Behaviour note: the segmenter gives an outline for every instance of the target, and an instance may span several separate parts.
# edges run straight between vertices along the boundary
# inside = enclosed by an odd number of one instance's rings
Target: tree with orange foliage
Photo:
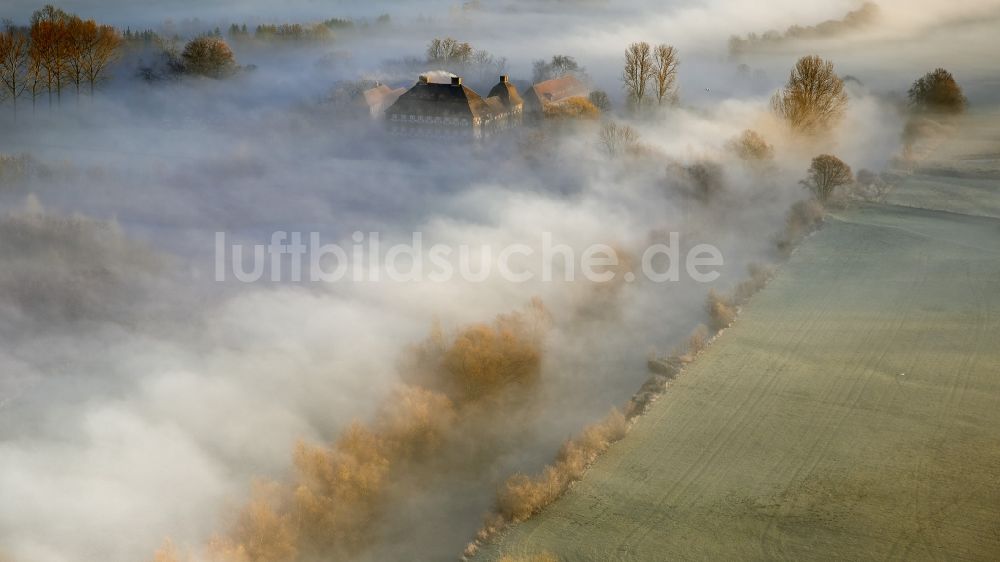
[[[442,392],[461,406],[494,395],[505,389],[528,386],[537,379],[540,372],[543,339],[550,320],[548,313],[541,301],[535,298],[527,309],[497,316],[493,323],[482,323],[466,326],[449,338],[437,325],[427,340],[411,349],[403,375],[411,382]]]
[[[957,114],[963,112],[967,104],[967,100],[958,84],[951,73],[941,67],[916,80],[908,92],[910,106],[915,112],[932,113]]]
[[[98,25],[92,21],[88,21],[88,30],[81,59],[81,64],[83,75],[89,86],[90,94],[94,93],[96,84],[105,79],[108,67],[118,58],[122,41],[122,37],[115,28],[107,25]]]
[[[226,42],[222,38],[211,36],[203,36],[192,40],[186,44],[181,56],[184,62],[184,68],[187,73],[213,78],[224,78],[233,74],[237,67],[234,55]]]
[[[91,27],[88,23],[96,27],[93,21],[87,22],[76,16],[72,16],[65,22],[66,46],[66,64],[65,73],[67,82],[73,85],[76,93],[79,98],[81,84],[84,82],[82,64],[85,47]]]
[[[354,557],[371,544],[378,522],[390,505],[397,484],[408,467],[418,466],[446,444],[463,411],[452,400],[470,400],[495,393],[503,387],[534,380],[540,368],[541,341],[550,319],[542,304],[537,298],[526,310],[499,316],[491,324],[467,326],[450,339],[436,326],[427,342],[411,350],[412,368],[430,386],[447,388],[452,397],[428,388],[400,386],[370,424],[352,423],[332,445],[316,445],[298,442],[293,453],[294,478],[286,484],[258,485],[252,498],[236,516],[226,533],[211,540],[206,558],[213,562],[290,562],[302,560],[337,560]],[[157,555],[156,562],[180,562],[175,549],[164,548]]]
[[[279,484],[268,482],[259,482],[254,485],[253,498],[249,504],[238,513],[228,536],[214,538],[208,546],[209,559],[218,562],[294,562],[298,556],[298,533],[291,515],[284,508],[284,491]]]
[[[60,9],[48,5],[32,14],[30,32],[32,53],[38,62],[51,105],[53,91],[57,101],[61,100],[61,93],[70,68],[73,48],[69,32],[70,23],[75,17]]]
[[[544,314],[544,308],[536,308],[526,313],[517,312],[498,316],[493,324],[479,324],[468,327],[458,333],[444,354],[442,364],[447,382],[460,400],[475,400],[491,395],[504,388],[527,385],[536,381],[540,372],[542,348],[537,315]]]
[[[113,27],[99,24],[92,20],[86,20],[57,8],[47,6],[33,13],[29,35],[29,47],[25,67],[26,87],[30,81],[42,82],[51,99],[53,92],[58,102],[65,85],[72,84],[79,96],[82,84],[88,84],[92,95],[97,84],[106,77],[108,67],[117,58],[122,40],[120,35]]]

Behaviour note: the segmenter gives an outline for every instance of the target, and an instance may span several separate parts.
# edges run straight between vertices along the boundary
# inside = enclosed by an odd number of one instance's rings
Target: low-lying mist
[[[513,473],[541,470],[566,439],[628,400],[647,378],[647,352],[676,349],[703,322],[708,290],[730,291],[745,277],[749,264],[780,261],[776,243],[790,206],[808,196],[799,183],[816,154],[832,152],[856,169],[884,170],[900,152],[902,91],[931,67],[945,65],[965,84],[972,105],[992,103],[989,58],[969,40],[995,31],[996,3],[965,1],[911,17],[912,3],[879,3],[881,24],[852,35],[780,42],[780,48],[731,57],[728,37],[837,19],[861,5],[843,2],[821,9],[724,1],[696,5],[482,2],[476,10],[445,2],[336,3],[324,14],[311,2],[291,2],[260,15],[247,3],[163,4],[133,23],[140,28],[199,17],[207,28],[248,21],[308,21],[335,16],[393,16],[389,27],[346,33],[323,45],[233,45],[239,64],[254,66],[228,79],[142,80],[135,74],[153,53],[124,56],[109,82],[92,97],[64,93],[60,103],[0,107],[0,154],[25,155],[23,170],[0,181],[0,555],[17,561],[140,560],[215,556],[224,560],[440,560],[458,556],[494,506],[497,488]],[[496,140],[473,144],[400,137],[330,101],[339,86],[365,78],[409,88],[418,78],[409,71],[433,37],[453,36],[503,58],[515,84],[529,81],[534,60],[572,55],[615,106],[602,117],[633,129],[638,141],[614,156],[601,143],[602,120],[528,126]],[[352,264],[381,278],[322,282],[216,280],[216,232],[238,245],[268,244],[275,231],[318,233],[324,242],[352,248],[355,233],[378,233],[384,248],[422,234],[423,244],[499,248],[520,243],[540,253],[544,235],[579,252],[592,244],[610,245],[623,259],[616,272],[638,272],[644,250],[677,234],[681,254],[700,243],[715,245],[725,258],[716,281],[635,282],[542,281],[538,260],[517,261],[515,269],[535,273],[530,281],[390,281],[378,263]],[[768,100],[799,56],[814,52],[834,61],[838,75],[851,75],[847,115],[829,138],[801,141],[768,112]],[[620,70],[627,44],[641,40],[671,43],[680,51],[679,105],[638,116],[626,112]],[[733,144],[747,128],[760,133],[774,153],[764,166],[743,160]],[[130,24],[114,2],[78,0],[62,7],[124,26]],[[24,23],[36,5],[17,0],[0,12]],[[245,546],[265,527],[276,550],[252,553]],[[922,58],[908,49],[929,39],[936,57]]]

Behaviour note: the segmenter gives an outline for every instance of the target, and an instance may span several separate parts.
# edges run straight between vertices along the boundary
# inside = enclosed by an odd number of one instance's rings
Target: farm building
[[[485,139],[504,130],[521,126],[524,103],[515,86],[511,84],[507,75],[503,75],[485,99],[470,88],[463,85],[461,77],[452,76],[450,83],[432,83],[427,76],[421,76],[416,84],[400,96],[384,113],[389,132],[404,135]]]
[[[534,85],[525,92],[524,99],[525,111],[533,116],[540,117],[546,105],[559,103],[575,97],[587,97],[590,93],[590,89],[574,75],[567,75],[561,77],[540,82]]]
[[[405,88],[392,89],[388,85],[380,84],[372,88],[363,91],[362,96],[364,103],[373,119],[381,118],[384,113],[402,94],[406,92]]]

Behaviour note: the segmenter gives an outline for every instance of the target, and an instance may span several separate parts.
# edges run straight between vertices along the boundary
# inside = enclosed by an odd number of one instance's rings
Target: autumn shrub
[[[703,204],[709,204],[724,192],[726,187],[724,169],[718,162],[707,160],[701,160],[685,166],[679,163],[671,163],[667,168],[667,176],[668,182],[675,182],[676,188],[685,195]]]
[[[708,344],[710,336],[708,327],[703,324],[699,324],[692,332],[687,341],[687,354],[690,356],[695,356],[706,348]]]
[[[554,466],[547,466],[539,476],[532,477],[524,474],[516,474],[508,479],[503,485],[497,497],[497,508],[499,512],[506,520],[514,522],[526,520],[547,505],[554,501],[565,483],[562,473]]]
[[[300,527],[305,552],[330,555],[355,552],[368,543],[372,525],[385,498],[385,487],[390,467],[390,459],[386,454],[382,437],[360,424],[354,423],[332,447],[315,446],[300,442],[296,447],[294,458],[296,473],[293,496],[293,511]]]
[[[525,520],[537,513],[564,493],[570,484],[581,477],[585,469],[601,455],[613,443],[621,439],[627,431],[627,423],[623,414],[616,409],[601,421],[586,428],[578,437],[566,442],[560,450],[553,464],[546,466],[541,473],[533,477],[522,474],[515,474],[502,485],[497,496],[497,513],[505,522],[516,522]],[[486,526],[495,529],[499,527],[498,522],[489,520]]]
[[[543,109],[543,115],[545,119],[558,120],[573,120],[577,119],[592,120],[599,119],[601,112],[588,97],[576,96],[557,102],[544,104]]]
[[[285,504],[287,499],[281,486],[275,483],[259,483],[255,485],[253,499],[238,514],[228,534],[223,537],[216,537],[208,544],[208,559],[219,562],[293,562],[298,557],[298,531]]]
[[[777,236],[776,245],[780,251],[787,254],[805,236],[817,228],[822,223],[825,213],[823,206],[818,201],[811,199],[797,202],[792,205],[787,215],[784,230]]]
[[[736,306],[731,299],[717,292],[713,289],[710,289],[707,297],[706,306],[710,321],[710,327],[713,331],[717,332],[729,326],[735,320],[737,312]]]
[[[443,446],[447,432],[455,425],[457,416],[452,402],[447,396],[414,386],[404,386],[396,390],[390,398],[389,407],[384,407],[383,412],[379,419],[379,428],[384,440],[384,446],[395,459],[416,460]]]
[[[773,268],[754,263],[748,265],[748,277],[738,284],[733,293],[732,299],[735,304],[740,305],[745,304],[752,296],[763,288],[773,275]]]
[[[753,130],[747,129],[738,136],[727,143],[726,147],[740,159],[750,163],[759,163],[771,161],[774,157],[774,147],[765,141],[763,136]]]
[[[371,542],[373,525],[389,500],[388,487],[394,472],[443,445],[444,435],[455,422],[455,411],[448,397],[420,388],[404,387],[398,389],[371,426],[352,423],[331,446],[298,443],[293,454],[294,480],[287,486],[273,484],[255,490],[254,497],[238,514],[226,534],[213,540],[209,546],[209,559],[218,562],[293,562],[301,554],[308,559],[335,556],[348,556],[361,550]]]
[[[500,315],[491,323],[474,324],[461,329],[452,337],[446,337],[438,327],[426,341],[411,350],[406,375],[419,384],[443,392],[460,404],[494,395],[504,389],[529,386],[536,381],[540,373],[543,339],[548,326],[548,314],[541,302],[536,300],[526,310]]]
[[[253,498],[237,512],[224,534],[214,537],[206,549],[206,559],[212,562],[287,562],[352,558],[372,544],[377,523],[395,498],[404,472],[446,447],[453,428],[460,425],[462,412],[451,397],[438,390],[420,386],[405,385],[396,388],[370,424],[353,423],[330,445],[297,442],[293,455],[293,474],[290,482],[255,486]],[[540,374],[541,342],[548,325],[548,314],[540,301],[536,300],[524,310],[499,316],[491,323],[465,327],[449,338],[436,325],[427,340],[410,351],[407,366],[424,375],[424,381],[450,390],[456,396],[467,401],[533,381]],[[156,552],[156,562],[180,562],[181,558],[170,544]]]
[[[534,382],[538,375],[541,357],[541,351],[534,341],[523,339],[520,324],[513,320],[491,325],[482,324],[467,328],[457,335],[452,345],[445,353],[443,363],[446,372],[461,398],[472,399],[481,397],[513,384],[524,384]]]
[[[958,84],[951,73],[942,68],[938,68],[915,81],[908,92],[910,108],[916,113],[951,114],[962,113],[966,108],[967,100]]]

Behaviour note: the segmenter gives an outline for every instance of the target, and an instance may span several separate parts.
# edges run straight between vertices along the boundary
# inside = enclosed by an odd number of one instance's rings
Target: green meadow
[[[948,155],[949,167],[930,166],[906,177],[885,203],[831,214],[823,228],[801,244],[770,285],[753,298],[735,323],[675,381],[622,441],[616,444],[566,494],[537,517],[513,527],[481,551],[477,561],[550,552],[563,561],[768,560],[1000,560],[1000,217],[1000,180],[995,153],[981,151],[966,159]]]

